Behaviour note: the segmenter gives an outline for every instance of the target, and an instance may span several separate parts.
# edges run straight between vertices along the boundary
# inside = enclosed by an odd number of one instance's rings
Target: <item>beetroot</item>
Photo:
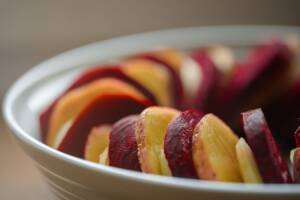
[[[110,77],[119,79],[124,81],[132,85],[133,86],[143,94],[150,100],[156,103],[155,97],[145,88],[137,82],[126,75],[120,70],[119,66],[99,66],[90,69],[82,73],[61,96],[60,96],[47,108],[41,113],[39,120],[40,120],[41,134],[42,140],[45,141],[48,130],[49,120],[53,109],[61,97],[69,91],[101,78]]]
[[[203,116],[203,113],[199,112],[200,111],[189,109],[191,110],[184,111],[169,124],[165,138],[164,143],[164,151],[169,164],[170,169],[173,176],[180,177],[198,178],[194,165],[192,155],[192,139],[194,128]]]
[[[220,74],[217,69],[217,68],[209,56],[204,50],[200,49],[192,53],[191,57],[195,60],[200,68],[202,75],[202,80],[198,89],[196,97],[193,102],[194,107],[200,110],[208,111],[212,109],[212,107],[217,105],[215,103],[211,101],[214,96],[213,92],[214,92],[219,89],[220,79]]]
[[[275,39],[260,45],[250,52],[244,61],[236,64],[228,83],[220,95],[219,99],[220,109],[217,113],[232,126],[236,126],[238,123],[238,118],[236,118],[241,111],[245,110],[252,109],[258,106],[265,105],[277,93],[285,87],[283,87],[290,78],[286,75],[290,68],[293,56],[292,53],[283,41]]]
[[[124,117],[132,114],[136,114],[141,112],[142,110],[151,105],[151,101],[142,101],[126,95],[101,95],[94,99],[76,118],[57,149],[63,152],[77,157],[83,158],[84,148],[88,135],[93,127],[98,126],[102,124],[111,124]]]
[[[265,113],[270,125],[274,128],[274,132],[275,136],[279,139],[281,145],[285,148],[290,148],[295,145],[294,142],[293,134],[295,130],[299,126],[300,122],[300,78],[294,81],[280,96],[276,98],[269,104],[265,108]]]
[[[173,91],[173,98],[175,102],[175,107],[178,108],[182,108],[184,93],[182,83],[180,78],[179,75],[171,65],[163,60],[153,53],[150,52],[150,53],[139,54],[134,57],[146,59],[156,63],[165,68],[169,73],[172,79],[172,88],[171,88]]]
[[[135,135],[136,123],[140,116],[138,115],[130,115],[116,122],[112,127],[109,139],[109,151],[108,153],[110,166],[111,166],[138,171],[142,171],[140,165],[138,158],[138,153],[136,137]]]
[[[262,177],[265,183],[291,183],[292,181],[290,174],[288,170],[287,164],[282,156],[274,138],[273,137],[271,132],[266,121],[263,113],[261,109],[255,109],[242,113],[242,119],[244,131],[247,139],[248,143],[252,150]]]
[[[300,147],[300,127],[297,127],[299,128],[295,131],[294,136],[295,142],[297,147]]]
[[[293,153],[292,161],[293,173],[294,181],[298,183],[300,183],[300,149],[299,147],[295,149],[294,148]]]

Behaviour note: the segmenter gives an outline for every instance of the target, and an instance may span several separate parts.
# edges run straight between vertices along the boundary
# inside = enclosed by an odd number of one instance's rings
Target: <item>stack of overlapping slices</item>
[[[187,52],[171,49],[162,49],[130,56],[113,65],[103,65],[90,68],[82,73],[40,116],[41,134],[44,142],[50,146],[68,154],[101,164],[154,174],[208,180],[255,183],[291,183],[299,180],[300,152],[299,148],[292,151],[291,157],[294,173],[290,174],[287,163],[279,149],[279,145],[289,149],[293,148],[293,132],[299,124],[297,119],[300,115],[300,78],[296,62],[300,44],[296,38],[288,39],[272,39],[247,50],[246,54],[238,59],[233,50],[221,45],[197,49]],[[300,130],[295,135],[298,146],[300,145]],[[274,130],[274,136],[269,127]],[[281,141],[278,145],[276,139]]]

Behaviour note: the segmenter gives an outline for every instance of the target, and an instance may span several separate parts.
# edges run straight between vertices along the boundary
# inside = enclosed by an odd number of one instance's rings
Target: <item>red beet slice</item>
[[[114,124],[111,131],[109,141],[109,151],[108,153],[110,166],[111,166],[138,171],[142,171],[140,165],[138,158],[138,151],[136,138],[135,133],[136,123],[140,116],[138,115],[132,115],[121,119]]]
[[[63,152],[77,157],[83,158],[84,148],[88,135],[92,127],[98,126],[102,124],[111,124],[115,122],[123,117],[133,114],[139,113],[148,106],[152,105],[150,101],[142,101],[126,95],[101,95],[93,100],[76,118],[57,149]]]
[[[295,144],[296,142],[296,147],[300,147],[300,127],[298,127],[294,134]]]
[[[281,145],[287,149],[289,149],[294,146],[294,142],[293,133],[298,127],[300,123],[300,78],[298,78],[289,88],[278,97],[274,99],[271,103],[266,106],[264,110],[270,125],[274,128],[274,132],[275,136],[279,139]]]
[[[241,66],[236,67],[229,84],[225,94],[227,98],[232,99],[237,95],[241,93],[252,83],[258,79],[262,75],[270,68],[274,69],[268,73],[274,72],[275,68],[279,66],[284,67],[291,62],[292,54],[288,48],[286,44],[279,40],[272,40],[271,42],[264,44],[260,45],[253,50],[249,55],[246,60],[246,61],[240,64]]]
[[[164,142],[164,151],[169,164],[170,169],[173,176],[179,177],[198,178],[194,165],[192,155],[192,139],[194,128],[203,116],[203,113],[196,110],[191,109],[183,112],[170,123],[168,127]]]
[[[242,113],[242,119],[244,131],[247,139],[248,143],[252,150],[257,163],[261,175],[265,183],[291,183],[292,181],[290,174],[288,170],[287,164],[281,154],[279,149],[266,121],[263,113],[261,109],[255,109]]]
[[[268,91],[271,91],[278,82],[284,82],[281,85],[287,80],[282,77],[289,70],[293,56],[292,53],[284,42],[280,40],[273,40],[260,45],[250,52],[246,59],[242,62],[237,64],[227,85],[219,98],[219,102],[222,106],[219,112],[224,119],[229,122],[231,121],[238,122],[237,118],[232,120],[232,116],[237,116],[242,110],[246,110],[254,108],[269,100],[268,97],[272,94],[267,94]]]
[[[141,58],[149,60],[158,64],[161,66],[166,67],[164,68],[168,71],[172,78],[172,88],[171,88],[173,91],[173,98],[175,102],[175,107],[180,109],[181,108],[183,103],[184,93],[182,83],[179,75],[171,65],[163,60],[153,53],[149,52],[151,53],[146,53],[140,54],[135,56],[135,58]]]
[[[54,101],[46,110],[41,113],[40,118],[41,136],[43,141],[45,141],[47,132],[48,132],[48,123],[54,107],[61,97],[69,91],[101,78],[111,77],[112,78],[116,78],[125,81],[125,82],[130,84],[133,86],[143,94],[150,100],[154,102],[157,102],[152,94],[145,88],[140,84],[134,80],[129,77],[120,70],[119,66],[99,66],[87,70],[80,75],[65,92]]]
[[[209,56],[205,51],[201,49],[192,53],[191,57],[195,60],[200,68],[202,75],[201,74],[202,80],[198,88],[197,94],[193,102],[193,107],[197,108],[197,109],[206,111],[210,110],[210,107],[215,106],[217,105],[214,105],[210,104],[213,97],[213,93],[217,88],[218,85],[219,87],[219,79],[220,75],[218,72],[217,68]]]
[[[297,148],[292,151],[294,151],[293,154],[292,162],[293,168],[293,173],[294,181],[298,183],[300,183],[300,148]]]

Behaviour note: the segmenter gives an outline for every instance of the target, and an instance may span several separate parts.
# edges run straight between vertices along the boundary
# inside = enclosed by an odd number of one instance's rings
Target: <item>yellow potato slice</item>
[[[49,129],[46,140],[46,143],[50,146],[55,147],[55,140],[61,127],[67,122],[76,117],[80,112],[84,108],[96,97],[101,95],[110,94],[119,94],[130,95],[138,99],[144,100],[147,98],[132,86],[122,81],[112,78],[102,78],[102,79],[94,81],[81,87],[72,90],[63,96],[57,103],[54,108],[51,116],[49,122]]]
[[[213,114],[207,114],[202,118],[196,126],[194,131],[193,140],[192,152],[193,158],[197,173],[200,179],[211,180],[225,181],[232,182],[242,182],[242,178],[240,172],[236,154],[235,147],[238,141],[237,136],[233,132],[226,124]]]
[[[141,117],[137,124],[136,134],[138,146],[138,153],[139,159],[141,166],[143,172],[161,175],[165,175],[170,176],[171,174],[164,152],[164,140],[168,125],[173,118],[179,115],[179,111],[171,108],[161,107],[149,107],[142,112]]]
[[[245,183],[263,183],[263,181],[258,169],[258,167],[253,154],[252,150],[243,138],[241,138],[236,145],[236,149],[237,157],[241,174]]]
[[[107,125],[102,125],[99,127],[94,127],[91,131],[88,137],[85,147],[84,154],[84,158],[87,160],[97,163],[99,162],[99,157],[104,151],[107,147],[108,146],[109,134],[111,130],[111,126]]]
[[[172,97],[173,99],[171,84],[171,78],[169,72],[165,68],[160,66],[156,63],[145,59],[130,59],[122,63],[124,73],[138,82],[151,92],[157,99],[159,105],[164,106],[174,106],[173,102]]]

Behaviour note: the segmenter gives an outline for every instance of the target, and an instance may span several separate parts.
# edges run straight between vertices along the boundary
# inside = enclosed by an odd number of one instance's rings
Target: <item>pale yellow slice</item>
[[[112,94],[120,94],[129,95],[133,97],[141,100],[145,100],[146,98],[145,96],[132,86],[124,82],[117,79],[111,78],[102,78],[102,79],[94,81],[81,87],[72,90],[63,96],[57,103],[54,108],[51,116],[49,122],[49,129],[46,140],[46,143],[50,146],[54,147],[56,138],[62,126],[67,122],[74,118],[96,97],[101,95]]]
[[[233,132],[226,124],[213,114],[206,114],[200,121],[196,126],[194,131],[192,151],[194,163],[196,168],[197,173],[200,179],[211,180],[225,181],[232,182],[242,182],[242,178],[240,172],[235,150],[235,147],[238,141],[237,136]]]
[[[237,157],[238,160],[241,173],[242,176],[245,183],[263,183],[262,177],[261,176],[256,162],[252,151],[248,144],[246,142],[243,138],[241,138],[236,145],[236,149]]]
[[[101,125],[103,126],[93,128],[91,131],[91,132],[88,137],[85,147],[84,154],[84,158],[87,160],[97,163],[99,162],[99,157],[105,150],[108,146],[109,134],[111,130],[111,126],[107,125]]]
[[[235,56],[232,50],[228,47],[221,45],[216,45],[214,46],[209,48],[207,52],[210,57],[215,64],[218,70],[226,77],[223,78],[228,79],[231,73],[234,68],[235,64]]]
[[[138,82],[151,92],[156,98],[158,100],[158,104],[162,106],[173,106],[174,104],[172,91],[173,91],[171,83],[171,76],[167,70],[163,67],[158,64],[148,60],[144,59],[130,59],[122,63],[123,67],[122,69],[128,76],[132,78]]]
[[[159,57],[162,60],[169,64],[170,66],[174,68],[177,73],[181,70],[183,63],[185,59],[185,55],[179,51],[171,48],[167,48],[156,52],[155,55]]]
[[[100,154],[99,159],[99,163],[105,165],[109,165],[108,149],[108,148],[107,146],[104,151]]]
[[[171,174],[163,149],[164,149],[164,140],[168,125],[173,118],[179,115],[179,111],[170,108],[160,107],[149,107],[141,113],[141,118],[138,122],[136,132],[138,147],[138,153],[139,159],[141,166],[143,172],[161,175],[165,175],[170,176]]]

